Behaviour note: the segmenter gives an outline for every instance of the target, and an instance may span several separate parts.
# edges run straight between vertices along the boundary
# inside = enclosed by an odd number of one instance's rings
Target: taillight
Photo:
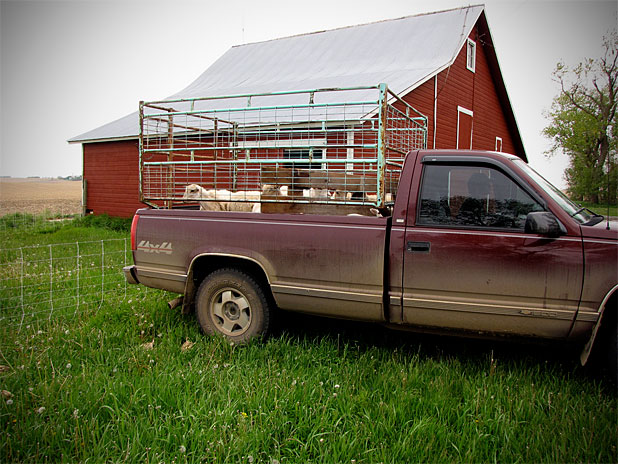
[[[136,251],[136,231],[139,218],[139,214],[135,214],[132,221],[131,230],[131,247],[132,251]]]

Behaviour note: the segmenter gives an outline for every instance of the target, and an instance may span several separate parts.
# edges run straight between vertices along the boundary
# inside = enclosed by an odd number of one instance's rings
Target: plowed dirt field
[[[12,213],[25,213],[37,215],[47,213],[75,214],[81,212],[82,183],[78,181],[70,181],[54,179],[36,178],[23,179],[19,178],[0,178],[0,216]]]

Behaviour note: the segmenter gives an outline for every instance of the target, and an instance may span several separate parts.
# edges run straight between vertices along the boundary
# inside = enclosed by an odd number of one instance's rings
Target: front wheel
[[[212,273],[202,282],[197,293],[196,302],[196,314],[201,327],[204,332],[211,335],[219,334],[236,343],[244,343],[255,337],[265,335],[268,330],[270,319],[270,310],[268,302],[260,285],[250,276],[244,272],[233,269],[222,269]]]

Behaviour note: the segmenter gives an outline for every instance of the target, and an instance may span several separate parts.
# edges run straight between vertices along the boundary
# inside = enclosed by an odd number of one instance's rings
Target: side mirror
[[[552,238],[558,237],[567,233],[566,228],[559,221],[553,213],[549,212],[532,212],[527,215],[525,225],[525,233],[543,235]]]

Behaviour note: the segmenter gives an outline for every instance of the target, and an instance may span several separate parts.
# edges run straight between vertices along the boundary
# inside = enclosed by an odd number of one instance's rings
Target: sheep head
[[[201,187],[199,185],[195,184],[191,184],[186,186],[185,191],[182,198],[185,199],[200,199],[201,195],[200,194]]]

